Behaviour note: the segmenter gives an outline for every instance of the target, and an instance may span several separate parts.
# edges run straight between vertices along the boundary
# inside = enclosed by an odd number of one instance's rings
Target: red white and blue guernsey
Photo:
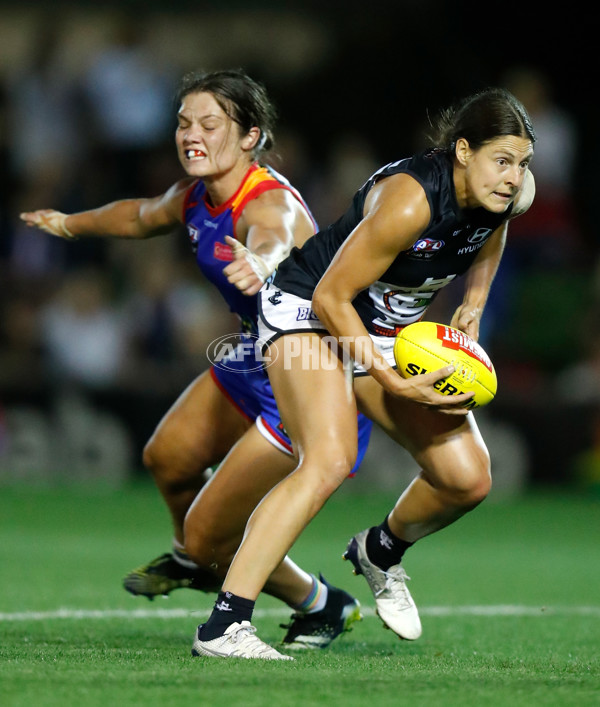
[[[269,442],[288,454],[292,454],[292,445],[280,419],[275,400],[260,352],[256,346],[257,334],[257,296],[246,296],[227,280],[222,270],[234,259],[232,248],[225,243],[225,236],[235,237],[236,225],[247,203],[270,189],[286,189],[302,204],[316,229],[316,224],[308,207],[298,192],[285,178],[270,167],[253,163],[249,169],[236,193],[226,202],[216,207],[210,205],[204,183],[199,179],[191,185],[186,195],[184,205],[184,221],[197,263],[204,276],[216,286],[232,312],[239,317],[241,325],[238,345],[211,366],[211,375],[223,393],[244,416],[256,423],[258,429]],[[359,419],[359,454],[353,473],[357,469],[367,449],[372,423],[361,415]]]

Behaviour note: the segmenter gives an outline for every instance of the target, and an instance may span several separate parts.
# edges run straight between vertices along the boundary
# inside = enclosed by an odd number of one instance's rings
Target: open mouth
[[[206,155],[203,151],[199,150],[194,150],[190,149],[185,151],[185,155],[186,159],[191,160],[201,159],[206,157]]]

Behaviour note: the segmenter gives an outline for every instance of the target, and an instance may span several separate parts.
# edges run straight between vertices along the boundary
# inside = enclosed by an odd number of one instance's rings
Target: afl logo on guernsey
[[[196,253],[198,247],[199,233],[199,229],[194,225],[188,222],[187,227],[188,236],[192,247],[193,252]]]
[[[432,258],[445,244],[443,240],[437,240],[428,238],[424,238],[417,241],[412,247],[413,255],[422,258]]]
[[[444,241],[440,240],[427,239],[422,239],[416,242],[412,248],[416,251],[436,251],[440,249],[444,245]]]

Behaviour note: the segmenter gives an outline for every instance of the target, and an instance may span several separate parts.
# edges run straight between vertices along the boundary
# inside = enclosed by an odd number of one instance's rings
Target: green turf
[[[47,490],[0,488],[0,703],[3,707],[61,705],[273,705],[386,705],[451,706],[600,705],[600,499],[555,491],[531,493],[518,501],[485,503],[452,527],[421,542],[405,556],[413,594],[422,612],[424,636],[413,644],[397,640],[372,613],[373,602],[365,582],[339,559],[350,535],[382,519],[393,497],[338,493],[301,537],[291,555],[306,569],[323,572],[328,580],[354,593],[364,606],[366,618],[327,650],[298,656],[294,664],[190,658],[193,628],[208,616],[213,597],[184,589],[152,602],[130,596],[120,588],[121,577],[130,569],[169,548],[169,519],[153,488],[142,484],[118,491],[59,489]],[[255,622],[262,638],[275,644],[283,634],[278,624],[288,616],[282,604],[266,596],[258,600]],[[96,618],[74,618],[73,610],[100,611]],[[69,618],[57,618],[58,609],[65,609]]]

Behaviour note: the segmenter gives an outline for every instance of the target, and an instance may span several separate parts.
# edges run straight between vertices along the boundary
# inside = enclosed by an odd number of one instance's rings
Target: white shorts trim
[[[260,415],[255,419],[255,425],[262,436],[276,448],[289,456],[294,456],[294,452],[284,445],[272,432],[267,426]]]
[[[261,353],[269,345],[283,335],[312,331],[327,334],[327,330],[312,309],[310,301],[279,289],[271,283],[266,283],[259,292],[258,307],[258,337],[257,344]],[[393,350],[395,337],[376,335],[370,333],[369,335],[375,346],[391,367],[396,368]],[[366,375],[367,371],[361,366],[354,363],[354,375]]]

